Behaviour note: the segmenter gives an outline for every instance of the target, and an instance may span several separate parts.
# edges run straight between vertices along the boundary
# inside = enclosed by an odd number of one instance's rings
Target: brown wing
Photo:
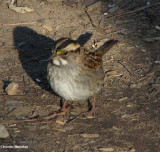
[[[110,40],[106,42],[105,42],[99,49],[94,52],[90,52],[90,53],[86,55],[85,60],[85,65],[92,69],[99,69],[97,68],[101,67],[102,63],[102,56],[115,45],[118,41],[116,40]]]
[[[78,64],[82,65],[83,68],[88,67],[86,68],[93,69],[95,69],[93,70],[97,69],[102,66],[102,57],[95,54],[95,52],[88,52],[88,50],[87,50],[83,47],[81,47],[77,56],[76,55],[76,60]]]
[[[92,69],[97,69],[102,66],[102,57],[100,56],[98,56],[93,53],[90,53],[86,55],[85,60],[85,66],[86,66]]]

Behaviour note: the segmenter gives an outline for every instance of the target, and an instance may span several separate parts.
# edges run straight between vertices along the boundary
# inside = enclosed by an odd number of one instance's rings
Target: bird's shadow
[[[19,54],[19,58],[23,68],[30,78],[38,85],[43,89],[47,90],[48,91],[53,92],[50,88],[47,79],[47,63],[48,65],[47,58],[48,60],[52,53],[52,49],[55,45],[56,43],[57,42],[52,39],[43,35],[38,34],[38,33],[31,29],[27,27],[25,27],[19,26],[14,29],[13,33],[14,45],[17,50],[18,50]],[[89,40],[92,35],[93,34],[87,33],[80,35],[78,39],[77,40],[82,46]]]
[[[19,58],[23,68],[30,78],[43,89],[49,89],[50,91],[46,75],[47,66],[47,62],[43,60],[50,58],[49,57],[51,56],[51,50],[55,44],[55,41],[45,36],[39,34],[33,30],[27,27],[23,27],[19,26],[14,29],[13,33],[14,45],[17,50],[18,50],[19,54]]]

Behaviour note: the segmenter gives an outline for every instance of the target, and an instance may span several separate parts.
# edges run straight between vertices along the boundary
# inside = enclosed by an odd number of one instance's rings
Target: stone
[[[11,83],[6,87],[5,91],[6,91],[8,95],[16,95],[18,91],[18,84],[16,83]]]
[[[0,138],[5,138],[9,137],[9,133],[4,125],[0,124]]]

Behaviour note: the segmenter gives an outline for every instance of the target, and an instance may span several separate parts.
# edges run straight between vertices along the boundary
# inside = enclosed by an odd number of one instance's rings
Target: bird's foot
[[[95,118],[95,114],[96,108],[94,108],[89,111],[90,112],[83,113],[83,118],[81,119],[91,119]]]
[[[66,106],[63,106],[60,111],[60,112],[64,112],[68,111],[71,107],[70,105]]]
[[[91,119],[95,117],[95,109],[91,109],[91,111],[90,111],[86,114],[86,118],[87,118]]]
[[[64,115],[65,115],[65,113],[72,107],[70,106],[65,107],[67,106],[63,106],[61,109],[54,113],[48,116],[44,116],[43,119],[49,120],[57,116]]]

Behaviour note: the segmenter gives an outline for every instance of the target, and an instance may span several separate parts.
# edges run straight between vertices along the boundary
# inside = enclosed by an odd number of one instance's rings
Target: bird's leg
[[[61,112],[64,112],[70,109],[70,106],[67,106],[67,100],[65,100],[61,109]]]
[[[65,100],[61,109],[58,111],[48,116],[43,117],[43,119],[48,119],[48,120],[55,117],[60,115],[64,115],[66,111],[70,109],[70,106],[66,106],[67,104],[67,100]]]
[[[94,95],[93,98],[92,107],[90,111],[88,113],[86,117],[89,118],[93,118],[94,116],[94,115],[96,108],[96,95]]]

